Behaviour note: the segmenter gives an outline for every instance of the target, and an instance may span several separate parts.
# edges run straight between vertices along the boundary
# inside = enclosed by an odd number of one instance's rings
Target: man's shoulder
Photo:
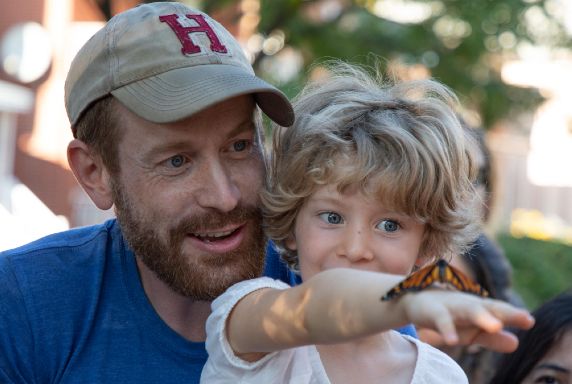
[[[51,235],[20,247],[0,253],[0,308],[0,315],[9,305],[30,323],[31,329],[41,328],[48,324],[55,328],[64,325],[69,326],[78,320],[78,316],[72,314],[88,311],[96,305],[104,283],[112,287],[119,286],[123,272],[121,265],[121,252],[122,242],[113,238],[120,235],[120,230],[113,220],[97,226],[79,228]],[[61,313],[68,314],[61,318]]]
[[[67,253],[75,253],[80,249],[95,247],[99,244],[106,242],[120,235],[120,230],[115,218],[98,225],[75,228],[61,232],[52,234],[16,248],[0,252],[0,259],[7,258],[15,259],[24,258],[34,255],[45,254],[59,255]]]
[[[81,280],[102,272],[106,263],[115,255],[119,254],[123,246],[120,228],[114,219],[99,225],[77,228],[47,236],[20,247],[5,251],[0,253],[0,279],[15,279],[22,288],[43,287],[54,284],[60,287],[65,287],[66,283],[74,284]]]
[[[281,258],[279,253],[276,247],[272,241],[268,241],[266,249],[266,257],[264,271],[264,276],[270,277],[274,279],[278,279],[292,286],[302,283],[301,282],[300,276],[293,272],[286,264]]]

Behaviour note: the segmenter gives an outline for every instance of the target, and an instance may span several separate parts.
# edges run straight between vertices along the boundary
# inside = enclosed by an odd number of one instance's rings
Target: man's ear
[[[108,210],[113,206],[113,202],[111,188],[111,181],[107,169],[104,167],[100,156],[93,154],[85,143],[77,139],[73,139],[69,144],[67,150],[68,162],[75,177],[79,183],[97,207],[103,210]]]

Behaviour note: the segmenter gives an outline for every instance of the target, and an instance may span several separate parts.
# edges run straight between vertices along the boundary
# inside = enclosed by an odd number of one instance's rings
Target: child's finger
[[[474,307],[474,312],[471,317],[471,320],[475,326],[488,333],[493,333],[497,332],[501,330],[503,326],[503,322],[496,316],[491,312],[483,307]]]
[[[494,316],[500,319],[504,324],[506,326],[523,329],[530,329],[534,324],[534,319],[529,312],[523,309],[515,307],[507,303],[496,301],[490,303],[488,308]]]
[[[467,319],[472,324],[478,327],[488,333],[495,333],[499,331],[504,327],[512,327],[526,329],[530,328],[534,324],[534,320],[527,310],[515,307],[508,303],[493,299],[479,299],[470,309]]]
[[[453,319],[448,311],[443,307],[436,316],[435,319],[435,327],[438,332],[442,335],[445,344],[449,345],[453,345],[458,343],[459,339]]]
[[[509,353],[514,352],[518,346],[518,341],[517,337],[513,334],[507,331],[502,331],[495,333],[491,333],[481,332],[469,343],[479,345],[491,350],[501,353]]]
[[[436,347],[442,347],[445,343],[443,337],[440,333],[433,329],[424,327],[419,327],[421,328],[417,328],[417,334],[420,340],[424,341],[424,342]]]

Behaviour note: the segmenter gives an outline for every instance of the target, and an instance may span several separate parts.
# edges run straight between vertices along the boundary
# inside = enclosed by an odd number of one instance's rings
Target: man
[[[68,146],[68,162],[79,183],[100,209],[115,207],[117,218],[100,225],[56,234],[0,255],[0,383],[197,383],[206,357],[204,346],[206,319],[210,312],[210,302],[232,284],[262,274],[265,244],[258,207],[258,191],[263,181],[264,169],[261,142],[261,121],[257,106],[279,125],[288,126],[294,121],[291,105],[281,92],[255,76],[238,43],[224,28],[206,14],[177,3],[157,3],[140,6],[116,16],[81,49],[72,63],[66,82],[65,103],[75,139]]]

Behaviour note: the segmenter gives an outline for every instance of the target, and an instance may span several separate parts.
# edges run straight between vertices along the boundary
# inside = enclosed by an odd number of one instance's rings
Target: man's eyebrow
[[[252,130],[252,131],[256,131],[256,127],[255,123],[253,119],[250,118],[244,121],[243,121],[228,133],[228,137],[231,138],[235,136],[244,132]]]
[[[143,155],[145,159],[151,159],[164,153],[183,151],[184,149],[188,148],[188,144],[179,142],[171,142],[169,143],[165,143],[161,145],[155,147],[151,149]]]
[[[564,373],[570,373],[570,370],[556,364],[548,363],[542,363],[544,364],[539,364],[535,369],[535,370],[540,369],[548,369]]]
[[[164,153],[181,151],[185,150],[189,148],[189,144],[185,142],[178,141],[175,141],[162,144],[149,150],[144,156],[146,159],[150,159],[156,156],[160,155]],[[227,134],[228,138],[231,138],[240,134],[247,131],[256,131],[256,127],[255,122],[251,119],[247,119],[235,127]]]

